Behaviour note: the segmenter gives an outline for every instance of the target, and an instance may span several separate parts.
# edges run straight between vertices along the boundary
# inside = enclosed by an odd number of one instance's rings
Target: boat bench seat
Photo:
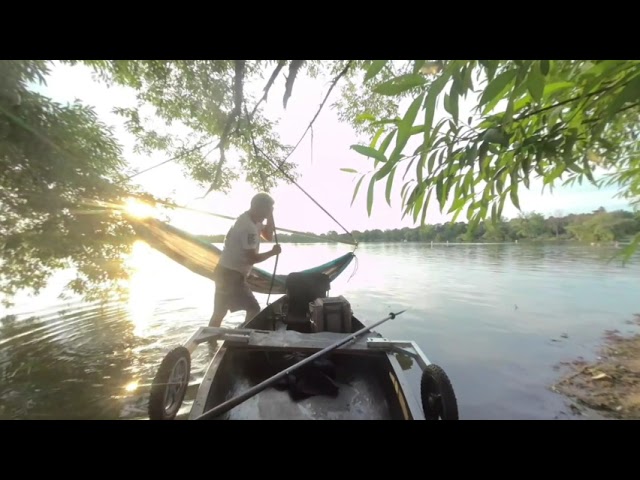
[[[272,332],[251,332],[248,336],[248,341],[236,341],[232,340],[228,343],[234,346],[231,348],[246,348],[255,350],[312,352],[321,350],[334,344],[347,335],[343,334],[330,332],[306,333],[302,333],[291,330],[281,330]],[[372,335],[365,335],[347,344],[337,348],[334,352],[346,351],[350,353],[357,352],[380,353],[367,345],[367,338],[378,337],[373,333]]]

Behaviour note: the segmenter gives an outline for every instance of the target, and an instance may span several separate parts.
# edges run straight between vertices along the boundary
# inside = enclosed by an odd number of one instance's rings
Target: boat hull
[[[364,351],[346,348],[328,352],[324,358],[331,372],[329,382],[326,377],[314,383],[295,374],[283,385],[268,387],[217,418],[217,420],[370,420],[425,419],[420,408],[411,392],[406,393],[402,385],[405,381],[402,371],[394,355],[383,351]],[[189,415],[189,419],[195,419],[210,409],[243,393],[276,373],[309,355],[313,348],[301,341],[286,342],[278,349],[249,348],[223,341],[208,367]],[[266,331],[284,330],[289,334],[293,332],[274,321],[275,311],[280,311],[287,299],[283,296],[239,328]],[[365,327],[362,322],[353,317],[352,322],[352,333]],[[382,338],[379,333],[369,332],[363,336],[369,338]],[[293,338],[310,338],[319,334],[300,334]]]

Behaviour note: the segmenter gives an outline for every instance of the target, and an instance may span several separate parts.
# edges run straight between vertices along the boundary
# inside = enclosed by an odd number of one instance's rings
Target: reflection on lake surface
[[[640,310],[640,256],[624,267],[617,260],[607,262],[616,250],[606,247],[589,247],[574,245],[437,245],[403,243],[399,244],[362,244],[357,251],[358,260],[333,283],[331,295],[346,295],[357,317],[367,323],[381,319],[390,312],[408,308],[405,314],[377,329],[389,338],[416,341],[432,362],[440,364],[450,376],[458,397],[461,419],[521,418],[526,419],[572,418],[565,399],[548,388],[559,376],[553,365],[580,356],[592,358],[603,330],[616,328],[625,333],[635,328],[624,323]],[[131,282],[129,301],[99,306],[72,300],[63,303],[58,297],[65,275],[38,297],[20,297],[16,306],[0,315],[0,419],[145,419],[148,387],[166,351],[208,323],[213,305],[213,283],[192,273],[140,242],[131,259],[137,272]],[[346,252],[342,245],[284,245],[277,272],[297,271],[328,261]],[[187,411],[213,350],[203,344],[193,353],[191,385],[182,411]],[[244,311],[228,316],[222,326],[236,326],[243,321]],[[259,266],[272,272],[273,258]],[[266,295],[256,297],[265,306]]]

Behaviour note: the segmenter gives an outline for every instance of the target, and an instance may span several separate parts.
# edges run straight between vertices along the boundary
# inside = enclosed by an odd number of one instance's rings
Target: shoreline
[[[558,381],[550,389],[572,400],[582,407],[602,415],[605,419],[634,420],[640,419],[640,333],[629,335],[623,335],[617,330],[604,331],[602,346],[598,350],[598,355],[595,361],[589,362],[579,358],[569,362],[562,362],[562,366],[568,367],[569,371]],[[625,323],[640,326],[640,314],[634,314],[634,319]]]
[[[615,241],[589,242],[572,239],[538,238],[521,239],[510,241],[414,241],[392,240],[359,240],[358,245],[381,244],[403,244],[445,245],[538,245],[542,244],[579,246],[588,247],[601,247],[622,248],[631,245],[631,241]],[[286,244],[320,244],[320,245],[337,243],[335,238],[328,238],[325,240],[306,240],[298,239],[292,240],[284,236],[279,236],[279,243]],[[213,236],[199,235],[198,238],[209,243],[220,244],[224,244],[224,235]],[[263,240],[262,244],[270,244],[275,242],[268,242]]]

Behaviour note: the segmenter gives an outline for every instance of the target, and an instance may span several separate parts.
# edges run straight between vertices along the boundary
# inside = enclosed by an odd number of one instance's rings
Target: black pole
[[[269,305],[270,297],[272,290],[274,282],[278,264],[279,254],[277,254],[274,266],[274,270],[272,276],[269,292],[266,304]],[[273,227],[273,232],[276,246],[277,245],[279,245],[278,242],[275,224],[274,220]]]

